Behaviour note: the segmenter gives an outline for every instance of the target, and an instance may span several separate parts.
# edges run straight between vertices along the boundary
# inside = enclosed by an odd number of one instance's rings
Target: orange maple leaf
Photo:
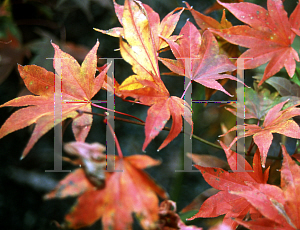
[[[300,204],[299,200],[300,184],[299,178],[300,174],[300,167],[291,158],[287,152],[285,146],[282,145],[283,161],[281,171],[281,189],[277,186],[265,184],[265,185],[260,184],[258,185],[248,184],[253,188],[249,191],[234,192],[234,194],[241,196],[248,200],[265,218],[260,218],[249,221],[243,221],[239,218],[237,221],[246,227],[259,230],[270,229],[293,230],[300,228]]]
[[[242,156],[230,150],[221,141],[220,143],[224,150],[231,170],[240,170],[236,172],[231,173],[219,168],[211,167],[203,167],[199,165],[195,165],[196,168],[200,170],[206,182],[215,188],[221,191],[207,199],[202,205],[198,213],[187,220],[192,220],[199,217],[216,217],[220,215],[226,214],[224,218],[223,223],[228,225],[234,229],[236,228],[237,224],[232,218],[238,217],[242,219],[250,212],[251,216],[257,215],[257,212],[253,206],[246,200],[230,193],[232,191],[246,191],[251,190],[246,183],[251,182],[254,184],[264,184],[268,181],[269,167],[263,174],[260,162],[259,151],[256,152],[253,161],[253,169],[250,165]]]
[[[70,196],[79,196],[76,203],[65,217],[64,227],[75,229],[91,225],[100,218],[102,218],[103,229],[113,229],[117,230],[130,229],[133,221],[132,213],[134,213],[144,229],[153,229],[158,226],[159,210],[157,194],[166,200],[168,196],[165,191],[154,182],[142,169],[160,164],[160,161],[151,158],[145,155],[133,155],[131,156],[122,158],[116,157],[115,162],[115,169],[124,171],[116,172],[106,172],[105,185],[100,187],[96,186],[90,182],[89,175],[81,168],[67,175],[58,185],[55,189],[44,197],[45,199],[58,198],[64,198]]]
[[[36,123],[33,133],[26,147],[23,152],[22,157],[25,157],[33,146],[38,140],[43,135],[54,126],[67,118],[74,118],[72,125],[73,132],[77,141],[84,141],[89,132],[93,120],[91,115],[85,114],[78,117],[76,110],[82,110],[91,112],[90,100],[100,89],[103,83],[104,78],[106,74],[107,68],[103,71],[95,78],[97,63],[97,57],[96,53],[99,45],[98,41],[87,55],[81,66],[78,63],[74,58],[61,50],[53,42],[52,44],[55,50],[54,60],[53,65],[58,75],[48,71],[45,69],[36,65],[18,66],[20,74],[28,90],[35,95],[30,95],[19,97],[7,102],[0,107],[9,106],[28,106],[28,107],[20,109],[12,114],[1,127],[0,132],[0,139],[10,133],[30,125]],[[61,119],[54,119],[55,107],[55,102],[54,95],[58,95],[61,100]],[[61,92],[55,93],[55,80],[61,83]]]
[[[300,5],[299,3],[288,19],[288,17],[281,0],[268,0],[267,3],[268,11],[262,7],[252,3],[223,3],[219,1],[217,2],[226,8],[236,17],[241,21],[249,25],[235,26],[228,29],[224,29],[218,30],[214,29],[210,29],[211,31],[220,36],[229,42],[238,45],[250,48],[239,57],[241,59],[245,59],[244,64],[244,69],[252,69],[268,62],[262,79],[259,83],[259,86],[266,80],[278,72],[284,66],[288,74],[291,78],[294,74],[296,66],[295,60],[299,62],[300,60],[298,54],[291,46],[297,33],[299,33],[300,23]]]
[[[175,9],[163,18],[164,19],[160,22],[159,14],[154,11],[151,7],[144,3],[140,3],[148,17],[149,25],[153,38],[154,45],[157,51],[163,49],[169,45],[159,36],[161,36],[175,40],[179,37],[177,36],[171,36],[171,35],[175,29],[180,16],[184,9],[183,7],[179,7]],[[124,29],[121,27],[116,27],[106,31],[94,28],[96,31],[116,37],[120,37],[124,36]],[[122,26],[123,26],[123,20],[124,16],[123,14],[124,10],[124,6],[117,4],[114,0],[114,4],[115,12]],[[176,13],[176,11],[180,11]]]
[[[160,150],[164,147],[177,136],[181,132],[182,122],[182,115],[192,127],[191,108],[181,99],[174,96],[170,97],[169,93],[160,77],[160,73],[158,65],[158,57],[156,43],[156,38],[158,35],[154,35],[152,29],[154,26],[150,20],[153,17],[157,19],[157,16],[140,2],[131,0],[126,0],[123,7],[116,11],[119,18],[122,14],[122,21],[124,38],[120,38],[120,52],[125,61],[132,65],[132,69],[135,74],[126,78],[115,90],[116,95],[121,95],[122,98],[131,97],[146,105],[151,106],[148,111],[145,126],[145,141],[143,145],[143,151],[154,137],[157,136],[172,115],[173,120],[171,130],[168,136],[159,148]],[[179,13],[172,19],[179,17]]]

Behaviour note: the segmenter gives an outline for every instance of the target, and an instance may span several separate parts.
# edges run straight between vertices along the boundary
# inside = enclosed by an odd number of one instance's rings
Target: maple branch
[[[113,110],[106,108],[102,106],[101,106],[91,103],[94,107],[100,108],[106,110],[116,113],[126,116],[128,116],[140,121],[140,122],[144,122],[144,121],[132,115],[127,114]]]
[[[193,134],[192,133],[192,137],[197,140],[213,147],[223,150],[223,148],[219,145],[213,143],[199,137]]]
[[[115,120],[117,120],[125,122],[139,125],[143,125],[144,127],[145,123],[145,122],[139,119],[138,120],[142,121],[140,122],[134,121],[127,119],[118,117],[114,117]],[[103,117],[107,117],[107,115],[99,113],[89,112],[88,111],[76,110],[76,112],[78,112],[80,114],[84,113],[87,114],[99,116]],[[169,128],[168,130],[170,130]]]
[[[219,145],[215,144],[197,136],[198,135],[192,134],[192,137],[197,140],[201,142],[216,148],[222,150],[224,149]],[[114,117],[115,120],[117,120],[129,123],[138,125],[145,126],[145,122],[141,122],[133,121],[131,120],[118,117]],[[103,114],[91,112],[79,110],[75,110],[80,114],[84,113],[88,114],[95,115],[103,117],[108,117],[104,114]],[[282,157],[268,156],[267,155],[267,159],[280,160],[284,159]],[[164,127],[162,130],[170,131],[172,129],[168,127]],[[252,157],[254,156],[254,154],[250,153],[246,155]],[[181,133],[184,133],[182,130]],[[116,142],[117,144],[117,139]]]
[[[192,137],[197,140],[211,146],[216,148],[224,150],[223,149],[223,148],[219,145],[212,143],[193,134],[192,133]],[[133,121],[131,120],[118,117],[114,117],[115,120],[117,120],[129,123],[138,125],[145,126],[145,122],[141,122]],[[79,110],[75,110],[80,114],[84,113],[88,114],[100,116],[102,117],[106,117],[106,115],[104,114],[97,113],[85,111]],[[169,131],[172,129],[168,127],[164,127],[163,130]],[[184,133],[182,130],[181,133]]]
[[[135,104],[145,105],[146,106],[150,106],[148,105],[138,101],[135,101],[127,99],[122,99],[123,101],[128,102]]]

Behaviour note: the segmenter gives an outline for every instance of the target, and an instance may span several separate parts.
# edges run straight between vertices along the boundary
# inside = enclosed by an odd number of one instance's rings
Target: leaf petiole
[[[184,97],[186,92],[191,84],[192,81],[190,80],[186,88],[181,97],[182,100],[183,98]]]
[[[123,158],[123,156],[118,140],[116,135],[109,121],[106,122],[106,123],[108,126],[114,138],[116,147],[117,147],[117,151],[120,158]]]

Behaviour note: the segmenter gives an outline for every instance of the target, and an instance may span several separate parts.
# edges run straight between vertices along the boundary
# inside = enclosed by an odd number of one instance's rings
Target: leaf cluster
[[[176,202],[169,200],[168,193],[143,170],[161,163],[147,155],[133,154],[124,157],[111,123],[112,119],[143,125],[145,138],[140,150],[144,151],[164,129],[170,132],[156,151],[166,148],[180,133],[225,151],[227,162],[211,156],[200,156],[185,152],[193,161],[207,183],[215,189],[205,201],[197,197],[182,213],[197,209],[197,213],[188,219],[215,217],[224,215],[222,224],[216,225],[209,229],[235,229],[240,225],[250,229],[300,229],[298,194],[300,170],[298,165],[290,156],[285,147],[287,138],[300,139],[300,128],[296,117],[300,115],[299,103],[300,71],[296,64],[299,60],[298,51],[292,46],[300,32],[300,3],[288,17],[281,0],[267,0],[267,8],[243,1],[219,1],[206,12],[224,7],[245,25],[233,26],[226,18],[224,11],[220,22],[195,10],[185,1],[185,7],[178,7],[163,18],[148,5],[136,0],[125,0],[124,5],[114,2],[114,10],[121,26],[106,30],[94,29],[119,40],[119,50],[124,61],[130,64],[133,73],[120,83],[117,76],[113,76],[111,62],[98,68],[97,53],[99,40],[89,52],[80,65],[76,59],[52,42],[54,53],[53,63],[54,73],[36,65],[18,65],[19,74],[31,95],[21,96],[4,103],[0,107],[25,107],[13,112],[0,129],[0,138],[31,125],[36,124],[31,136],[22,154],[22,159],[26,157],[38,140],[55,126],[71,119],[75,142],[64,143],[64,150],[70,156],[60,158],[78,167],[59,182],[55,189],[45,195],[44,199],[76,197],[76,202],[65,217],[64,222],[56,225],[63,229],[76,229],[92,225],[100,218],[104,229],[132,229],[134,215],[143,229],[203,229],[196,226],[187,226],[176,212]],[[230,97],[243,95],[243,100],[238,96],[236,102],[226,109],[243,122],[229,129],[223,127],[220,144],[212,143],[193,134],[196,117],[193,116],[191,94],[192,88],[196,83],[205,87],[206,104],[214,92],[219,91]],[[146,121],[131,115],[93,103],[92,99],[101,89],[125,101],[148,107]],[[106,147],[98,143],[85,143],[93,122],[93,114],[102,116],[109,132],[113,135],[118,156],[111,155],[110,150],[105,154]],[[172,78],[184,77],[185,87],[181,97],[170,94],[162,76],[159,62],[171,71]],[[245,85],[240,72],[246,69],[253,69],[267,63],[263,75],[255,77],[253,88]],[[200,30],[190,21],[186,22],[177,36],[173,34],[181,15],[185,11],[190,11]],[[281,152],[272,152],[273,133],[281,134],[283,142]],[[237,150],[241,150],[240,143],[244,146],[246,137],[251,137],[248,149],[238,154],[232,147],[237,143]],[[225,83],[229,80],[237,82],[237,91],[229,93]],[[287,71],[287,78],[276,76],[283,67]],[[170,50],[175,58],[166,58],[161,54]],[[104,110],[103,114],[93,113],[92,106]],[[120,118],[120,114],[140,121],[135,122]],[[299,159],[299,150],[295,147],[294,158]],[[239,46],[249,48],[241,54]],[[171,118],[171,128],[166,126]],[[280,168],[280,175],[273,172]],[[276,179],[280,179],[282,183],[276,184]],[[7,1],[0,8],[5,9]],[[185,133],[188,124],[190,132]],[[236,130],[236,136],[229,135]],[[247,162],[245,155],[251,158]]]

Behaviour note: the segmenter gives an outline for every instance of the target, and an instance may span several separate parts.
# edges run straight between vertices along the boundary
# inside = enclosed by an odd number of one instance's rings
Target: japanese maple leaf
[[[220,22],[219,22],[213,18],[200,13],[194,9],[186,2],[185,1],[186,6],[188,9],[192,14],[196,22],[196,23],[203,31],[209,28],[218,29],[226,29],[232,27],[232,23],[228,21],[225,16],[225,11],[223,11],[222,17]],[[224,39],[220,37],[216,37],[219,44],[220,50],[220,54],[225,54],[229,57],[234,58],[238,57],[241,54],[237,45],[234,45],[228,42]],[[234,61],[234,59],[231,60]]]
[[[287,152],[285,146],[282,145],[282,151],[284,158],[281,170],[281,190],[279,187],[267,184],[251,185],[252,190],[248,191],[234,192],[234,194],[241,196],[248,200],[265,218],[261,218],[247,222],[239,220],[240,223],[247,227],[251,227],[251,229],[263,230],[264,229],[273,229],[292,230],[300,228],[300,199],[299,201],[300,183],[299,179],[300,173],[300,167],[291,158]]]
[[[227,78],[234,80],[238,79],[228,74],[219,74],[228,71],[232,71],[236,69],[234,65],[230,61],[226,55],[219,55],[219,49],[218,44],[212,33],[208,30],[204,31],[201,40],[201,34],[191,22],[187,21],[180,33],[181,37],[177,43],[166,38],[166,40],[177,60],[162,58],[158,59],[173,72],[179,75],[185,76],[209,88],[222,91],[228,95],[231,95],[215,80]]]
[[[207,29],[208,28],[220,29],[224,29],[232,27],[232,24],[226,19],[225,15],[225,11],[223,11],[223,14],[220,23],[213,18],[205,15],[195,10],[186,2],[185,3],[188,9],[192,14],[197,24],[203,31]],[[238,46],[232,44],[228,42],[224,39],[220,37],[217,37],[218,44],[220,49],[219,53],[227,55],[230,58],[235,58],[233,59],[229,59],[234,63],[236,57],[240,56],[240,52]],[[212,94],[216,92],[216,90],[208,88],[206,88],[205,91],[205,97],[207,101],[210,98]],[[229,80],[225,78],[225,79],[220,80],[220,84],[223,85]]]
[[[246,183],[251,182],[254,184],[265,184],[268,179],[269,168],[263,174],[260,162],[259,152],[257,151],[253,159],[253,169],[250,165],[242,156],[230,150],[221,141],[220,143],[224,150],[231,170],[236,171],[231,173],[219,168],[211,167],[204,167],[197,165],[194,166],[200,170],[206,182],[215,188],[221,191],[207,199],[202,205],[198,213],[187,220],[191,220],[201,217],[216,217],[220,215],[226,214],[224,218],[223,223],[228,225],[234,229],[236,228],[237,224],[232,218],[238,217],[242,220],[249,212],[253,218],[257,213],[256,209],[245,199],[229,193],[232,191],[246,191],[251,190]]]
[[[193,126],[191,110],[190,106],[186,102],[180,98],[173,96],[161,100],[150,107],[148,111],[145,125],[145,129],[146,137],[143,146],[143,151],[153,138],[158,135],[158,133],[162,130],[164,126],[171,116],[172,118],[172,126],[170,131],[167,137],[157,150],[160,150],[170,143],[181,131],[182,127],[182,120],[181,116],[192,126]]]
[[[26,155],[41,136],[51,129],[55,125],[61,122],[67,118],[74,118],[72,125],[73,132],[77,141],[84,141],[89,132],[93,120],[91,115],[84,114],[78,117],[77,110],[91,111],[90,99],[100,90],[107,70],[107,68],[103,71],[95,78],[97,59],[96,53],[100,42],[98,42],[87,55],[81,66],[78,63],[74,58],[61,50],[53,42],[52,44],[55,50],[54,61],[53,65],[58,75],[48,71],[45,69],[36,65],[18,66],[20,74],[28,90],[36,95],[30,95],[19,97],[7,102],[0,107],[9,106],[13,106],[17,107],[24,106],[28,106],[18,110],[12,114],[2,126],[0,130],[0,138],[10,133],[30,125],[36,123],[33,133],[26,147],[23,152],[22,157]],[[59,95],[61,102],[61,119],[54,119],[55,105],[54,95]],[[55,79],[61,83],[61,92],[55,94]],[[56,108],[60,105],[57,103]]]
[[[139,1],[125,0],[122,16],[122,21],[124,32],[124,37],[126,41],[120,38],[120,48],[121,54],[125,61],[132,65],[132,69],[135,74],[128,77],[118,86],[115,93],[122,96],[124,98],[131,97],[146,105],[151,106],[148,111],[145,126],[145,141],[143,145],[143,151],[153,138],[157,136],[172,115],[173,122],[170,133],[159,148],[161,149],[174,139],[181,131],[182,125],[182,115],[192,126],[191,109],[182,99],[174,96],[170,97],[169,93],[160,77],[160,72],[158,66],[157,50],[155,44],[155,39],[151,29],[150,17],[142,4]]]
[[[159,209],[157,195],[165,199],[168,197],[165,191],[154,182],[142,169],[160,164],[160,162],[144,155],[132,155],[132,156],[121,158],[116,158],[115,163],[115,169],[124,171],[110,173],[106,172],[105,187],[98,187],[91,183],[83,169],[78,169],[67,175],[67,177],[60,182],[56,189],[45,196],[45,199],[56,198],[64,198],[70,196],[79,196],[76,203],[65,217],[64,227],[75,229],[91,225],[102,217],[102,224],[104,229],[113,229],[117,230],[132,229],[133,218],[131,213],[134,213],[144,229],[154,229],[157,225]]]
[[[298,125],[295,121],[290,118],[300,115],[300,108],[296,108],[297,105],[292,106],[282,111],[280,111],[284,105],[288,100],[275,105],[272,109],[270,109],[265,117],[263,124],[261,126],[254,124],[248,124],[235,126],[226,133],[222,135],[222,136],[232,131],[241,130],[245,130],[244,134],[238,136],[234,138],[234,139],[228,148],[229,148],[239,139],[243,137],[252,136],[253,134],[253,139],[255,143],[258,147],[260,151],[261,155],[261,162],[264,167],[266,158],[273,139],[272,133],[277,133],[294,138],[300,139],[300,129]]]
[[[233,4],[218,2],[218,3],[226,8],[241,21],[249,25],[235,26],[228,29],[217,30],[209,29],[221,37],[234,44],[250,48],[239,57],[244,60],[244,69],[250,69],[255,68],[268,62],[262,79],[259,83],[259,86],[266,80],[278,72],[284,66],[291,78],[294,74],[296,65],[295,60],[299,62],[299,58],[298,53],[291,47],[297,32],[299,35],[300,19],[300,5],[299,3],[288,19],[288,17],[281,0],[268,0],[267,3],[268,10],[267,10],[260,6],[250,3],[231,3]]]
[[[162,49],[168,46],[166,42],[162,38],[158,37],[161,36],[175,40],[177,39],[177,36],[171,36],[176,27],[178,21],[180,16],[184,9],[183,7],[179,7],[175,9],[163,18],[164,19],[160,22],[159,14],[154,11],[151,7],[146,4],[140,3],[143,7],[147,15],[149,22],[150,29],[154,40],[155,47],[157,51]],[[108,31],[96,29],[95,30],[111,36],[118,37],[124,36],[124,29],[121,27],[118,27],[107,30]],[[118,4],[114,1],[115,12],[122,26],[123,26],[123,16],[124,6]],[[180,11],[176,13],[176,11]]]

